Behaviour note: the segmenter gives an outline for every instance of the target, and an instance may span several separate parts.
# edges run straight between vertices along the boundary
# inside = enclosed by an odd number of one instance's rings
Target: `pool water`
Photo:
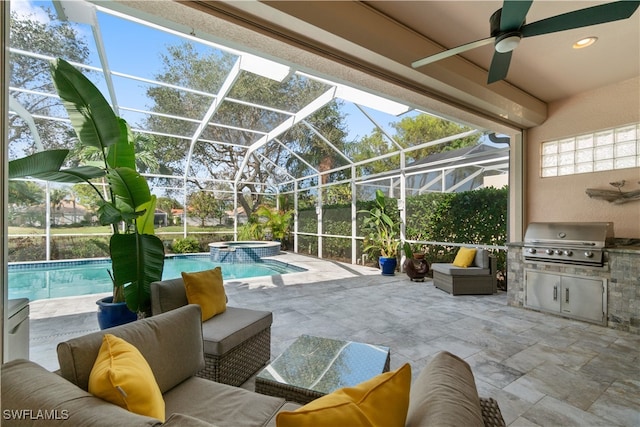
[[[9,299],[20,298],[27,298],[32,301],[34,300],[112,292],[111,280],[107,272],[111,267],[111,260],[82,260],[84,261],[37,263],[14,265],[9,265],[8,279]],[[169,279],[181,277],[181,272],[192,272],[210,269],[221,266],[224,281],[253,277],[277,275],[303,271],[306,269],[274,260],[264,260],[260,262],[236,264],[211,262],[208,255],[186,255],[166,258],[163,273],[163,279]]]

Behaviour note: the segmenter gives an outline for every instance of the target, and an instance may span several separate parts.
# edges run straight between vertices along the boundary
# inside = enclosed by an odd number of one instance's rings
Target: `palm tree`
[[[273,239],[280,242],[286,246],[285,241],[285,237],[288,235],[291,224],[291,220],[294,212],[292,210],[286,211],[282,211],[262,205],[256,210],[256,215],[265,218],[266,220],[262,227],[271,230],[271,234]]]

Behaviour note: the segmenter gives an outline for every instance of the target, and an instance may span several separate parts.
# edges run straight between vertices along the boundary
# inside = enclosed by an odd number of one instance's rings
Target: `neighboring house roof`
[[[497,147],[486,144],[478,144],[478,145],[451,150],[432,154],[422,159],[407,164],[407,167],[413,167],[422,164],[429,164],[434,163],[445,164],[449,166],[454,166],[467,163],[466,158],[473,155],[474,161],[490,160],[495,157],[498,157],[497,154],[505,149],[504,147]],[[450,162],[446,162],[446,160],[450,160]]]

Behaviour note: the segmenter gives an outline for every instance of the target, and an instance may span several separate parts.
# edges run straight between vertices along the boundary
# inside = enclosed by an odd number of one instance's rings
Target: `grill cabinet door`
[[[560,312],[561,303],[560,299],[561,289],[561,277],[557,275],[542,273],[536,271],[526,270],[525,275],[525,288],[526,295],[525,302],[525,306],[532,308],[556,312]]]
[[[603,307],[603,295],[605,283],[603,279],[594,279],[571,276],[562,276],[562,283],[561,308],[563,314],[564,313],[574,317],[597,322],[602,323],[605,310]]]

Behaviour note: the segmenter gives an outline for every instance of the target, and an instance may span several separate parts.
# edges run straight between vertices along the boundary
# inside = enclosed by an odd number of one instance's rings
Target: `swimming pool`
[[[63,261],[53,262],[10,264],[8,268],[8,287],[9,299],[20,298],[27,298],[34,300],[112,292],[112,285],[107,270],[111,268],[111,262],[108,258],[99,260]],[[244,278],[285,274],[295,272],[306,271],[306,269],[282,262],[273,260],[264,260],[247,264],[213,263],[208,255],[181,255],[166,258],[163,274],[163,279],[179,278],[182,272],[191,272],[205,270],[221,266],[224,281]]]

